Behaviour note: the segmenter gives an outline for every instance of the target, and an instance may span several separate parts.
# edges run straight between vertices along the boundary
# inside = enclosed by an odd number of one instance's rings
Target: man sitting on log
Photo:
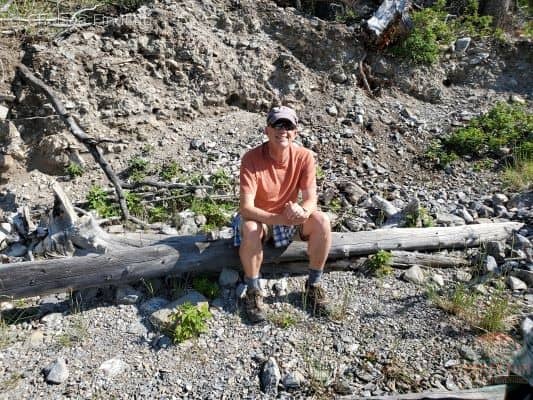
[[[234,242],[236,246],[240,246],[239,253],[244,272],[247,289],[244,305],[247,317],[253,323],[264,321],[265,317],[262,295],[259,284],[259,275],[263,257],[263,244],[271,239],[276,247],[286,246],[293,240],[304,240],[308,242],[309,276],[304,288],[308,303],[314,313],[329,314],[329,303],[321,284],[323,270],[331,244],[331,233],[330,222],[326,214],[318,210],[317,203],[316,173],[314,157],[311,151],[298,145],[293,142],[297,134],[298,119],[295,111],[288,107],[282,106],[273,108],[267,115],[267,125],[264,131],[269,140],[243,155],[240,172],[240,213],[235,219],[233,224],[235,233]],[[298,203],[299,192],[302,200]]]

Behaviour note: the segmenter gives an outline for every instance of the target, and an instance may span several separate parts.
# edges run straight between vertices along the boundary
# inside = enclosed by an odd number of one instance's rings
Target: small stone
[[[520,96],[515,94],[513,96],[512,94],[510,98],[511,102],[521,104],[526,104],[526,100]]]
[[[464,359],[474,362],[478,360],[479,358],[478,354],[470,347],[464,345],[460,347],[459,352]]]
[[[343,379],[341,379],[336,381],[333,385],[333,387],[336,393],[342,395],[349,395],[353,393],[353,389],[347,381]]]
[[[43,331],[39,330],[36,330],[31,333],[28,340],[30,346],[33,347],[37,347],[44,343],[43,342],[44,336]]]
[[[450,368],[460,364],[460,361],[458,360],[453,359],[446,361],[446,363],[444,365],[445,368]]]
[[[442,275],[438,274],[434,274],[431,276],[431,280],[437,284],[438,286],[443,287],[444,285],[444,279]]]
[[[472,275],[469,273],[465,271],[460,270],[456,272],[455,276],[458,281],[463,282],[468,282],[472,279]]]
[[[174,301],[168,304],[163,308],[156,311],[150,315],[149,319],[152,324],[156,327],[161,329],[170,323],[170,317],[175,311],[178,307],[186,303],[189,303],[198,307],[204,305],[208,305],[208,300],[200,293],[196,291],[192,291]]]
[[[231,287],[236,285],[236,284],[239,280],[239,273],[234,269],[227,268],[223,268],[219,276],[218,282],[221,287]]]
[[[334,117],[338,115],[338,110],[336,106],[334,105],[333,105],[326,108],[326,111],[329,115]]]
[[[0,121],[4,121],[7,117],[9,110],[7,107],[0,105]]]
[[[448,377],[446,380],[445,385],[446,388],[451,391],[458,391],[459,389],[452,377]]]
[[[119,234],[124,233],[124,226],[121,224],[117,224],[119,225],[110,225],[107,229],[108,232],[114,234]]]
[[[44,369],[45,379],[48,383],[56,384],[60,384],[64,382],[68,379],[69,373],[65,360],[61,357],[60,357],[50,364]]]
[[[423,284],[425,281],[424,273],[420,267],[416,265],[414,265],[406,271],[404,272],[402,276],[404,280],[417,284]]]
[[[488,254],[494,257],[497,262],[502,263],[505,259],[505,243],[498,241],[490,241],[486,243],[486,248],[487,254]]]
[[[273,288],[279,296],[282,296],[286,294],[287,292],[288,287],[288,283],[286,278],[282,278],[274,282],[273,287]]]
[[[126,286],[121,286],[116,289],[115,300],[117,304],[136,304],[142,299],[143,295],[141,292],[128,285],[124,285]]]
[[[504,194],[500,193],[495,193],[492,197],[492,198],[493,205],[504,205],[509,201],[508,197]]]
[[[484,265],[484,269],[486,273],[497,273],[498,271],[498,265],[495,258],[493,256],[489,255],[488,255],[485,260]]]
[[[269,394],[276,395],[278,391],[278,385],[281,378],[281,374],[277,363],[274,358],[270,357],[263,367],[260,377],[261,385],[261,389],[264,393]]]
[[[139,307],[140,312],[144,314],[151,314],[156,311],[166,306],[169,302],[168,300],[160,297],[155,297],[147,301],[142,303]]]
[[[449,226],[460,226],[465,225],[465,220],[462,218],[458,216],[452,214],[446,213],[437,213],[436,219],[438,225]]]
[[[299,372],[297,371],[293,371],[295,372],[290,372],[285,375],[282,380],[282,382],[283,386],[287,389],[296,389],[300,387],[305,381],[305,377]]]
[[[456,40],[455,45],[455,52],[458,53],[464,53],[468,48],[471,42],[471,38],[469,37],[464,37]]]
[[[40,321],[45,325],[51,327],[56,327],[61,325],[63,321],[63,315],[60,313],[52,313],[42,317]]]
[[[513,276],[509,276],[507,279],[507,284],[511,290],[516,291],[518,291],[527,290],[527,286],[526,283],[521,280],[520,279]]]
[[[111,378],[118,375],[127,369],[128,364],[119,358],[113,358],[103,362],[98,369],[103,372],[107,377]]]

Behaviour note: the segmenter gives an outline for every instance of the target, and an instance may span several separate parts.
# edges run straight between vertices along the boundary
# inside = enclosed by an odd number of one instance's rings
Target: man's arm
[[[265,211],[255,206],[254,202],[255,194],[245,193],[241,191],[240,196],[240,208],[239,212],[245,220],[252,220],[271,225],[290,225],[294,224],[283,214],[277,214]]]

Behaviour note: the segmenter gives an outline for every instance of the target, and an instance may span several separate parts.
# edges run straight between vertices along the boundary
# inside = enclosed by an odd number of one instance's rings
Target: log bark
[[[439,254],[431,254],[402,251],[392,251],[392,265],[401,268],[407,268],[413,265],[419,265],[428,267],[441,268],[458,267],[468,265],[468,261],[464,257],[451,256]]]
[[[0,265],[0,298],[18,298],[112,284],[122,284],[140,279],[172,274],[177,275],[188,272],[216,272],[225,267],[240,266],[238,252],[232,245],[232,240],[206,241],[204,236],[162,237],[139,238],[139,244],[129,238],[128,243],[135,246],[149,246],[128,248],[103,254],[62,259]],[[334,233],[328,260],[334,260],[371,254],[381,250],[438,250],[447,248],[462,249],[479,245],[484,242],[495,240],[503,240],[522,227],[521,223],[510,222],[453,227],[389,229],[349,233]],[[307,261],[306,242],[293,242],[288,247],[276,249],[267,245],[264,256],[264,265],[269,266],[290,262]]]
[[[411,0],[384,0],[378,9],[371,18],[366,21],[366,28],[370,35],[370,40],[382,48],[386,46],[390,43],[407,34],[411,28],[412,23],[408,14],[408,10],[411,5]]]
[[[487,15],[493,17],[493,26],[498,27],[503,27],[506,21],[509,17],[509,12],[511,4],[511,0],[485,0],[480,3],[480,11],[482,15]]]
[[[365,397],[366,399],[381,400],[460,400],[504,400],[506,388],[506,385],[497,385],[495,386],[489,386],[476,389],[452,392],[448,391],[444,392],[431,392],[415,393],[387,396],[377,396]],[[349,399],[354,400],[363,398],[354,396],[355,397],[342,397],[345,399]]]

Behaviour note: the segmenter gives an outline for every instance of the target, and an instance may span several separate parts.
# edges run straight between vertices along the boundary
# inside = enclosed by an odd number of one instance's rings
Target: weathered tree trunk
[[[496,27],[502,27],[505,23],[509,16],[509,11],[511,4],[511,0],[483,0],[480,4],[480,15],[488,15],[493,17],[493,25]]]
[[[141,279],[171,274],[176,275],[188,272],[209,272],[220,271],[223,267],[240,266],[240,261],[237,252],[230,240],[205,241],[204,236],[188,236],[184,237],[165,237],[139,238],[148,247],[135,247],[117,250],[100,255],[0,265],[0,297],[12,297],[17,298],[110,284],[121,284]],[[462,249],[479,245],[484,242],[495,240],[504,240],[521,227],[521,223],[510,222],[454,227],[389,229],[348,233],[334,233],[332,245],[329,255],[329,260],[333,260],[371,254],[381,250],[421,250]],[[265,250],[264,265],[269,265],[306,260],[306,242],[294,242],[286,248],[275,249],[267,245]],[[106,251],[106,249],[117,249],[117,246],[105,246],[105,238],[98,238],[90,242],[101,244],[92,251]],[[136,245],[131,238],[127,241],[132,245]]]
[[[506,387],[505,385],[498,385],[494,386],[490,386],[476,389],[458,391],[452,392],[448,391],[444,392],[433,392],[415,393],[386,396],[380,396],[364,397],[368,399],[379,400],[503,400],[505,395]],[[342,397],[345,399],[349,399],[353,400],[357,399],[361,399],[361,397],[353,396],[355,397]]]
[[[457,267],[467,265],[468,263],[466,259],[462,257],[450,256],[439,254],[430,254],[414,252],[400,251],[392,251],[392,264],[396,267],[407,268],[415,264],[430,267],[438,268]]]

